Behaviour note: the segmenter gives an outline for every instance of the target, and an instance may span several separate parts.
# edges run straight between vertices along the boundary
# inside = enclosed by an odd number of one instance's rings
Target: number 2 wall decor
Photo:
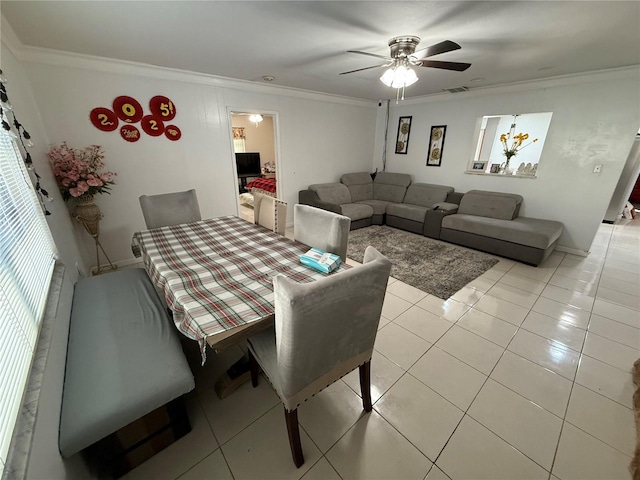
[[[150,113],[146,115],[140,103],[132,97],[126,96],[120,96],[113,100],[112,109],[104,107],[96,107],[90,113],[90,119],[93,125],[100,130],[110,132],[118,129],[120,122],[124,122],[119,130],[122,138],[129,142],[137,142],[140,138],[140,129],[133,125],[139,122],[142,130],[149,136],[156,137],[163,135],[171,141],[177,141],[181,136],[181,130],[175,124],[165,125],[165,123],[174,119],[176,115],[176,106],[168,97],[158,95],[153,97],[149,102]]]

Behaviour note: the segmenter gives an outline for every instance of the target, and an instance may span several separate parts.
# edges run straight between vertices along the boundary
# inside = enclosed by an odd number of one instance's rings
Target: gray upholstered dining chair
[[[363,265],[305,284],[298,284],[282,276],[274,276],[275,316],[275,326],[248,339],[252,384],[257,387],[259,368],[263,370],[283,403],[291,450],[294,462],[297,467],[305,463],[300,440],[297,409],[300,404],[359,366],[361,392],[364,411],[369,412],[372,408],[370,389],[370,364],[391,265],[390,261],[370,245],[365,252]]]
[[[294,239],[307,245],[328,252],[337,254],[342,258],[343,262],[346,261],[348,238],[351,222],[350,218],[339,214],[307,205],[297,204],[294,207]]]
[[[285,235],[287,210],[287,203],[270,196],[257,193],[254,193],[254,223],[265,227],[281,235]]]
[[[147,196],[143,195],[138,197],[145,221],[147,229],[151,229],[193,222],[201,220],[201,216],[195,188],[187,191]]]

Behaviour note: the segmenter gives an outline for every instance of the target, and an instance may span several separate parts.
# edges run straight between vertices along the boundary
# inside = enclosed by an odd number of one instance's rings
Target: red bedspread
[[[276,180],[272,178],[271,179],[267,178],[260,178],[249,182],[246,186],[246,190],[252,191],[252,189],[263,190],[270,193],[276,193]]]

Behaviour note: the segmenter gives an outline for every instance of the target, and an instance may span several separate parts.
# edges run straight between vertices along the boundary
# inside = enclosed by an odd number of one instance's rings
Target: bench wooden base
[[[191,427],[184,402],[183,397],[179,397],[160,407],[83,450],[83,454],[91,467],[95,469],[99,477],[108,476],[114,478],[119,478],[191,431]]]

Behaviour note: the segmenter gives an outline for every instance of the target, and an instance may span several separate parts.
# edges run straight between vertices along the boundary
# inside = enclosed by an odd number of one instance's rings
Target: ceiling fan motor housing
[[[411,55],[415,52],[417,46],[420,42],[420,38],[416,36],[399,36],[391,39],[388,44],[390,48],[390,56],[393,58],[407,57]]]

